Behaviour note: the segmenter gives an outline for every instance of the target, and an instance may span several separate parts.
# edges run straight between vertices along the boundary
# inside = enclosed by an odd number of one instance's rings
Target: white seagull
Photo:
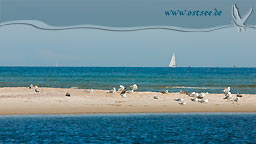
[[[201,94],[194,92],[193,92],[188,96],[193,97],[197,97]]]
[[[173,100],[181,102],[185,99],[180,98],[177,98]]]
[[[230,92],[231,88],[229,87],[226,88],[222,91],[226,94],[228,94]]]
[[[134,91],[137,90],[138,86],[135,84],[134,84],[130,86],[130,89]]]
[[[191,101],[198,102],[201,100],[197,98],[197,97],[195,98],[191,98]]]
[[[91,93],[95,92],[94,91],[93,89],[88,89],[90,90],[86,90],[86,92]]]
[[[121,92],[126,88],[122,85],[119,86],[121,87],[117,90],[120,92]]]
[[[114,87],[108,92],[111,93],[115,93],[116,92],[116,88]]]
[[[120,94],[124,99],[126,96],[126,92],[127,92],[125,88]]]
[[[192,97],[196,97],[196,92],[192,92],[192,94],[191,92],[189,96]]]
[[[33,88],[33,84],[30,84],[29,89]]]
[[[232,101],[237,102],[241,99],[238,97],[237,97]]]
[[[133,93],[135,91],[133,90],[128,90],[125,92],[129,93]]]
[[[208,99],[203,100],[205,99],[203,99],[199,102],[204,103],[208,103]]]
[[[34,88],[35,92],[39,92],[39,88],[38,85],[34,85],[36,86]]]
[[[186,102],[181,102],[178,104],[182,105],[186,105]]]
[[[162,94],[168,94],[168,90],[164,90],[166,91],[161,91]]]
[[[200,93],[198,97],[197,95],[197,98],[202,99],[207,95],[204,93]]]
[[[251,7],[250,11],[245,15],[244,16],[242,19],[240,15],[237,7],[235,3],[232,7],[233,25],[234,23],[235,27],[237,27],[239,32],[243,31],[247,28],[246,27],[245,23],[248,18],[251,14],[253,10]]]
[[[231,92],[228,92],[225,96],[224,100],[225,99],[230,99],[232,96]]]

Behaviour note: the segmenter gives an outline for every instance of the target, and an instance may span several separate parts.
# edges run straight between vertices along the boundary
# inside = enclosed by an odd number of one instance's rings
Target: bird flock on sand
[[[224,99],[229,100],[235,102],[241,101],[240,100],[240,98],[243,97],[241,94],[237,93],[235,98],[232,97],[231,89],[232,88],[228,87],[223,90],[223,91],[225,95]]]
[[[206,99],[206,95],[210,94],[208,92],[202,93],[193,92],[189,93],[184,91],[180,91],[180,94],[184,94],[190,97],[190,100],[193,102],[206,103],[210,102],[208,101],[210,100]],[[126,97],[126,93],[131,93],[135,92],[138,88],[137,84],[134,84],[128,87],[131,88],[127,90],[125,86],[121,85],[120,85],[118,89],[117,89],[114,87],[107,92],[109,93],[120,93],[120,96],[124,98]],[[228,87],[223,90],[224,94],[224,100],[234,102],[236,103],[240,101],[240,100],[243,96],[237,92],[236,97],[233,97],[231,91],[231,87]],[[28,88],[31,89],[35,88],[34,89],[35,93],[39,93],[39,88],[38,84],[36,85],[31,84]],[[174,100],[178,102],[181,105],[185,105],[188,103],[182,98],[175,98]],[[84,90],[88,93],[92,93],[95,91],[92,89],[86,89],[88,90]],[[169,93],[168,90],[165,90],[160,92],[163,94],[167,94]],[[71,95],[68,91],[65,96],[70,97],[71,97]],[[155,95],[154,94],[153,99],[157,100],[158,98],[159,97]]]
[[[206,95],[210,94],[208,92],[204,93],[199,93],[193,92],[189,93],[184,91],[179,92],[182,94],[186,94],[187,96],[191,97],[191,101],[195,102],[204,103],[208,103],[209,101],[210,100],[206,99]],[[239,102],[241,97],[244,97],[241,94],[237,93],[235,98],[232,97],[231,88],[232,87],[228,87],[223,90],[224,94],[224,98],[223,99],[228,101],[235,102]],[[185,100],[181,98],[175,98],[174,100],[178,102],[179,102],[180,105],[184,105],[188,102],[183,101]],[[164,91],[162,92],[163,94],[168,93],[168,92]]]
[[[191,101],[195,102],[204,103],[208,103],[208,99],[205,98],[205,97],[208,93],[209,92],[203,93],[199,93],[193,92],[189,93],[184,91],[179,92],[182,94],[185,94],[190,97]],[[183,98],[175,98],[174,100],[178,102],[179,102],[180,105],[185,105],[188,103],[186,102],[185,102]]]
[[[135,92],[138,88],[137,84],[132,84],[134,85],[131,85],[129,90],[128,90],[122,85],[120,85],[118,90],[117,91],[115,87],[113,87],[110,91],[109,89],[109,93],[113,93],[120,92],[120,94],[122,97],[126,97],[126,93],[131,93]],[[37,94],[39,91],[39,86],[37,85],[33,86],[35,85],[32,84],[27,88],[32,89],[34,88],[34,90]],[[92,93],[95,91],[92,89],[88,89],[86,90],[84,91],[88,93]],[[66,94],[67,97],[70,97],[71,95],[68,91]]]

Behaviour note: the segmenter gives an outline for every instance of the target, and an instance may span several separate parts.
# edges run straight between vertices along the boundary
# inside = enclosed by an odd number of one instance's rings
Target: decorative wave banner
[[[162,29],[172,29],[173,27],[185,29],[205,29],[212,30],[222,27],[237,26],[239,31],[245,30],[247,26],[250,27],[255,27],[256,23],[256,10],[254,11],[256,4],[256,0],[227,0],[223,1],[219,0],[206,0],[202,1],[196,0],[141,0],[128,0],[126,1],[114,0],[39,0],[0,0],[0,18],[1,26],[13,23],[17,24],[21,21],[28,20],[39,21],[50,26],[70,28],[92,28],[105,30],[101,27],[108,27],[107,30],[128,30],[153,29],[157,28]],[[34,27],[38,27],[31,23],[26,23]],[[39,27],[43,29],[49,29],[45,27]]]

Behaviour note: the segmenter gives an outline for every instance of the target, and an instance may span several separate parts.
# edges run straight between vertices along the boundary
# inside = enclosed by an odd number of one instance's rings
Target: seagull
[[[173,100],[178,101],[182,102],[184,99],[180,98],[179,98]]]
[[[225,96],[224,100],[225,99],[230,99],[232,96],[231,92],[228,92]]]
[[[33,88],[33,84],[30,84],[29,89]]]
[[[205,99],[203,99],[199,102],[204,103],[208,103],[208,99],[203,100]]]
[[[135,84],[134,84],[130,86],[131,90],[135,91],[136,89],[137,91],[138,86]]]
[[[129,93],[133,93],[135,91],[133,90],[128,90],[125,92]]]
[[[196,96],[196,92],[193,92],[188,95],[191,97],[195,97]]]
[[[167,94],[168,92],[168,90],[164,90],[166,91],[161,91],[162,94]]]
[[[156,96],[152,97],[155,99],[158,99],[158,97]]]
[[[226,88],[222,91],[226,94],[228,94],[230,92],[231,88],[229,87]]]
[[[70,94],[70,93],[67,92],[66,95],[68,97],[72,96]]]
[[[178,104],[182,105],[185,105],[187,103],[185,102],[182,102]]]
[[[232,101],[237,102],[241,99],[238,97],[237,97]]]
[[[93,93],[95,91],[92,89],[86,90],[88,93]]]
[[[193,92],[188,96],[193,97],[198,97],[199,95],[199,93]]]
[[[200,93],[198,97],[197,95],[197,98],[201,99],[205,97],[207,95],[204,93]]]
[[[125,88],[123,85],[120,85],[120,89],[119,87],[118,91],[122,92]]]
[[[239,93],[237,93],[237,97],[241,97],[243,96]]]
[[[126,87],[120,94],[122,97],[126,97]]]
[[[196,96],[196,98],[191,98],[191,101],[198,102],[199,102],[199,100]]]
[[[35,92],[39,92],[38,85],[35,85]]]
[[[108,92],[111,93],[115,93],[116,92],[116,88],[114,87]]]
[[[248,18],[251,14],[253,10],[251,7],[250,11],[245,15],[244,16],[242,19],[240,15],[237,7],[236,4],[232,6],[232,13],[233,19],[233,23],[235,26],[236,27],[237,27],[239,32],[244,31],[246,28],[245,22],[246,22]]]

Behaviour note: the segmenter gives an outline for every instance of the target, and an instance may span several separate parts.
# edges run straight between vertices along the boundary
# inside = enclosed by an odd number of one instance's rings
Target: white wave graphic
[[[102,30],[104,31],[123,32],[129,32],[147,30],[168,30],[182,32],[210,32],[222,29],[228,28],[232,28],[235,26],[231,25],[222,26],[210,28],[195,29],[185,28],[170,26],[154,26],[134,27],[110,27],[95,25],[82,25],[62,26],[53,26],[47,25],[47,24],[40,21],[32,20],[20,20],[18,21],[13,21],[5,22],[0,24],[0,28],[7,27],[5,26],[22,25],[29,26],[34,28],[42,30],[55,31],[67,30],[82,29]],[[256,29],[255,25],[248,28],[251,28]]]

